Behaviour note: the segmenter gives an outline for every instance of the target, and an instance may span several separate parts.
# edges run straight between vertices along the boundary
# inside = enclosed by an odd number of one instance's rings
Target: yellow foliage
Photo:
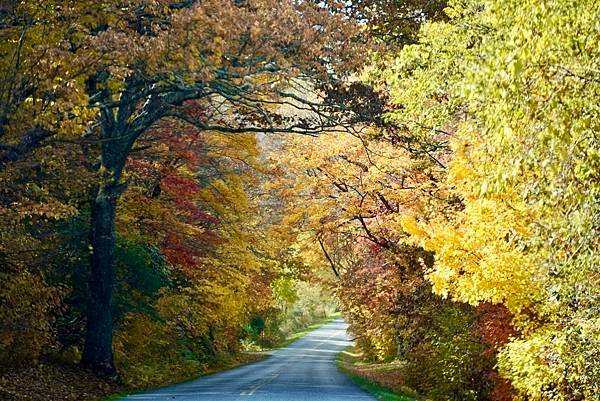
[[[173,328],[164,323],[155,320],[145,314],[131,314],[127,316],[123,329],[117,332],[114,343],[115,358],[122,374],[122,380],[128,385],[134,387],[144,387],[168,384],[187,379],[201,372],[201,364],[196,360],[185,356],[190,353],[182,343]]]
[[[0,273],[0,281],[3,285],[0,289],[0,320],[2,324],[0,328],[0,364],[12,366],[19,366],[37,363],[41,355],[47,353],[48,349],[54,345],[55,341],[53,329],[54,313],[58,309],[63,294],[59,289],[50,287],[46,284],[41,276],[23,270],[9,274]]]

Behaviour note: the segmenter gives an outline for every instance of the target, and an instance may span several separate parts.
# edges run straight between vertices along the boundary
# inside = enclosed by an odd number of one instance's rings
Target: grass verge
[[[185,380],[154,387],[132,389],[128,391],[110,395],[100,399],[97,401],[114,401],[119,400],[129,395],[142,393],[147,391],[154,390],[175,385],[189,382],[197,379],[201,377],[229,370],[244,365],[246,365],[261,361],[269,357],[268,354],[260,352],[253,352],[251,353],[243,353],[239,355],[234,359],[231,359],[228,363],[221,365],[215,365],[210,367],[206,370],[197,375]]]
[[[341,315],[339,311],[335,313],[326,317],[319,321],[312,324],[301,330],[294,333],[288,337],[282,342],[273,348],[282,348],[287,346],[299,339],[303,337],[312,331],[340,317]]]
[[[418,401],[416,394],[409,389],[403,386],[398,371],[398,367],[395,363],[383,364],[368,364],[360,362],[360,354],[356,353],[354,346],[349,346],[337,356],[337,364],[341,371],[347,375],[354,383],[380,400],[385,401]]]

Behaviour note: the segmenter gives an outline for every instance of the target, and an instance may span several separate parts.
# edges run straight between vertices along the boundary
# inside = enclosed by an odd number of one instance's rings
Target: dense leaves
[[[598,12],[592,1],[573,6],[560,0],[548,2],[452,2],[445,11],[449,20],[427,21],[419,30],[417,43],[377,54],[362,78],[383,94],[370,97],[382,118],[374,118],[368,113],[345,135],[294,141],[284,157],[278,156],[286,183],[282,192],[298,207],[289,215],[294,227],[303,227],[296,241],[306,249],[322,249],[322,264],[332,266],[340,276],[338,295],[363,353],[381,360],[395,356],[419,367],[402,375],[408,384],[440,400],[460,393],[459,399],[474,399],[591,400],[598,398],[598,286],[597,279],[598,228],[597,193],[598,49],[593,39],[598,31]],[[475,367],[480,354],[493,359],[482,369],[490,369],[496,354],[499,371],[477,372],[473,377],[487,376],[493,383],[479,386],[461,366]],[[436,359],[452,348],[469,361]],[[403,331],[422,337],[407,353]],[[458,393],[446,385],[448,380],[461,382]],[[444,369],[428,377],[427,365]],[[462,348],[481,340],[483,348]],[[450,343],[439,335],[453,331]],[[449,371],[446,382],[434,381]],[[451,311],[464,308],[460,315]]]
[[[326,285],[335,296],[364,360],[392,366],[390,378],[432,400],[596,401],[600,393],[599,221],[600,19],[596,2],[559,0],[353,1],[191,1],[153,0],[90,2],[56,0],[2,3],[0,33],[0,364],[36,364],[51,354],[62,360],[80,361],[100,374],[114,375],[113,350],[123,381],[135,387],[185,378],[247,350],[277,344],[292,331],[335,308],[315,286]]]
[[[478,57],[460,66],[461,78],[449,96],[460,99],[467,117],[459,125],[453,142],[454,158],[449,166],[448,189],[459,196],[465,206],[457,214],[422,218],[423,225],[413,231],[427,249],[436,252],[436,265],[430,277],[436,292],[474,304],[486,301],[504,304],[513,313],[520,335],[501,350],[500,369],[518,390],[532,399],[592,399],[598,395],[598,367],[591,363],[598,348],[596,263],[594,257],[597,252],[597,220],[595,184],[598,170],[595,157],[598,85],[593,71],[598,62],[597,49],[590,47],[588,38],[597,30],[597,13],[593,4],[582,3],[578,12],[572,11],[566,3],[557,1],[547,8],[537,2],[491,3],[483,12],[471,5],[454,8],[453,26],[486,27],[477,43],[466,51]]]
[[[271,286],[283,273],[277,246],[267,246],[269,224],[260,207],[260,197],[248,189],[262,179],[256,132],[286,132],[313,135],[336,125],[325,119],[336,112],[335,108],[322,106],[309,89],[348,76],[360,61],[353,51],[367,43],[355,40],[358,26],[317,3],[285,1],[113,1],[96,3],[59,1],[3,2],[0,8],[0,75],[0,218],[1,300],[2,361],[7,367],[15,360],[26,359],[34,363],[53,349],[71,356],[99,374],[115,377],[114,350],[125,381],[136,386],[162,382],[195,374],[224,354],[236,353],[243,338],[242,327],[255,315],[271,310],[276,297]],[[314,116],[298,112],[309,106],[318,111]],[[161,356],[169,354],[169,364],[162,365]]]

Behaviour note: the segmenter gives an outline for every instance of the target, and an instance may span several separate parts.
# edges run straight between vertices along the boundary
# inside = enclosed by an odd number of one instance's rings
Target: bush
[[[199,373],[203,367],[181,338],[166,324],[141,313],[127,315],[125,324],[115,337],[115,358],[124,382],[131,387],[144,387],[160,385],[180,381]]]
[[[7,366],[18,366],[36,364],[41,356],[47,349],[55,344],[55,337],[52,324],[54,320],[54,312],[59,306],[62,294],[59,289],[46,285],[42,277],[27,271],[0,273],[0,319],[0,364]]]
[[[432,316],[432,324],[426,334],[425,339],[407,354],[407,364],[404,369],[403,375],[407,385],[434,400],[463,401],[480,401],[487,400],[487,395],[493,385],[486,374],[493,369],[493,358],[483,356],[483,352],[487,347],[473,334],[472,329],[475,318],[472,309],[466,306],[444,302]]]

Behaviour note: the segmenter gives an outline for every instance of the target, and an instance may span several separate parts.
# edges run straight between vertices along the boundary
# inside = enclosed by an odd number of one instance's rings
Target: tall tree
[[[598,140],[598,47],[591,39],[598,30],[597,5],[592,1],[579,2],[576,11],[568,1],[553,0],[549,2],[521,1],[452,2],[449,23],[428,23],[422,30],[422,45],[405,48],[393,65],[401,67],[412,66],[419,74],[406,81],[401,70],[389,69],[388,76],[395,98],[402,101],[403,109],[393,114],[419,121],[445,121],[453,153],[448,164],[448,174],[440,188],[458,202],[433,213],[425,208],[403,222],[403,228],[435,255],[436,261],[429,277],[436,293],[475,305],[489,302],[503,305],[513,314],[516,333],[499,350],[499,372],[511,381],[519,397],[535,400],[596,400],[599,393],[598,345],[600,340],[598,321]],[[423,103],[411,101],[411,88],[420,93],[433,93],[438,100],[425,107]],[[436,82],[445,72],[447,80]]]
[[[19,4],[4,10],[6,34],[18,38],[8,43],[6,52],[14,54],[13,61],[3,66],[13,78],[3,89],[3,132],[8,132],[0,159],[3,164],[21,159],[31,150],[45,145],[47,140],[71,140],[89,143],[93,154],[97,154],[95,181],[90,196],[91,221],[90,226],[91,269],[86,337],[83,359],[85,365],[102,374],[113,375],[111,296],[114,277],[115,217],[119,198],[128,185],[123,177],[126,162],[138,139],[161,120],[180,120],[201,130],[232,133],[255,132],[277,132],[315,134],[340,123],[320,111],[321,104],[304,96],[305,90],[316,82],[329,80],[335,72],[346,71],[356,61],[351,55],[357,30],[351,23],[310,2],[262,0],[248,1],[202,1],[138,0],[96,3],[61,1]],[[38,113],[33,124],[25,121],[24,115]],[[38,47],[46,32],[52,32],[46,43]],[[304,111],[301,116],[288,112],[290,108]],[[288,111],[281,112],[280,104],[287,104]]]

